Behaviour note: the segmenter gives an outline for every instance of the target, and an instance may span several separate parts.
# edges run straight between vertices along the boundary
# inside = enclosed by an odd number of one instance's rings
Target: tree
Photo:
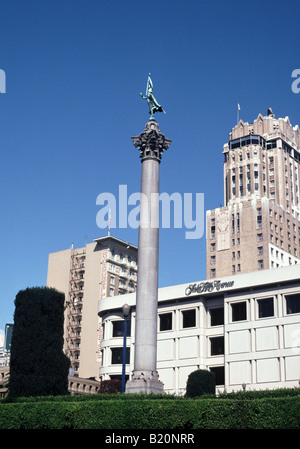
[[[9,393],[10,397],[46,395],[59,395],[68,393],[68,372],[70,363],[63,351],[64,294],[52,288],[44,287],[34,287],[21,290],[17,295],[15,301],[14,324],[12,336],[11,349]]]
[[[98,393],[104,394],[105,393],[120,393],[122,384],[121,380],[115,379],[109,379],[111,380],[107,380],[101,381],[100,386],[98,390]]]
[[[204,394],[215,394],[215,375],[212,371],[204,370],[198,369],[200,370],[193,371],[188,377],[186,391],[186,397],[196,397],[200,396]]]

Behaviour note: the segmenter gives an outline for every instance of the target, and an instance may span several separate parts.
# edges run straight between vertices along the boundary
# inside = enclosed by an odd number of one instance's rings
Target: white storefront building
[[[243,389],[268,389],[299,386],[300,376],[300,265],[292,265],[287,267],[237,275],[229,277],[172,286],[159,289],[158,302],[157,371],[167,393],[184,394],[188,375],[197,368],[215,371],[217,390],[235,391]],[[104,336],[101,344],[102,356],[102,364],[99,375],[102,380],[120,378],[122,370],[123,324],[122,307],[126,303],[131,307],[130,322],[128,328],[126,377],[130,378],[134,365],[135,293],[101,299],[98,304],[98,312],[104,327]]]

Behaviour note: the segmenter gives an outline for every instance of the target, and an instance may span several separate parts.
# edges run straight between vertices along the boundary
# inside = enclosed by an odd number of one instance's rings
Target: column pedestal
[[[158,379],[158,374],[154,375],[145,375],[143,372],[139,375],[136,371],[131,380],[126,382],[126,393],[137,393],[158,394],[163,393],[164,387],[163,383]]]

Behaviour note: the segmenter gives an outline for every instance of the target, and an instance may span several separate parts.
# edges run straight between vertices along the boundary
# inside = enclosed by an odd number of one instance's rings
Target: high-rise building
[[[65,353],[69,357],[74,376],[85,378],[93,377],[98,378],[101,359],[100,343],[102,339],[102,326],[97,314],[98,301],[102,298],[134,292],[136,288],[137,272],[137,247],[110,235],[95,240],[84,247],[75,249],[73,248],[49,254],[47,285],[65,293],[64,349]]]
[[[224,165],[224,207],[206,211],[207,241],[206,255],[207,279],[216,277],[231,276],[237,273],[246,273],[300,263],[300,184],[299,180],[300,146],[300,133],[298,125],[293,128],[288,117],[276,119],[270,108],[266,116],[260,115],[250,124],[241,120],[232,130],[229,136],[229,142],[224,145],[223,152],[225,158]]]

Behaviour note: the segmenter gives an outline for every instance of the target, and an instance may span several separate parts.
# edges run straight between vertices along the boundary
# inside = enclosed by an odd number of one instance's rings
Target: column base
[[[146,375],[142,373],[138,374],[135,373],[130,381],[127,381],[126,386],[125,393],[133,394],[134,393],[159,394],[163,393],[164,389],[164,385],[158,378],[157,374]]]

